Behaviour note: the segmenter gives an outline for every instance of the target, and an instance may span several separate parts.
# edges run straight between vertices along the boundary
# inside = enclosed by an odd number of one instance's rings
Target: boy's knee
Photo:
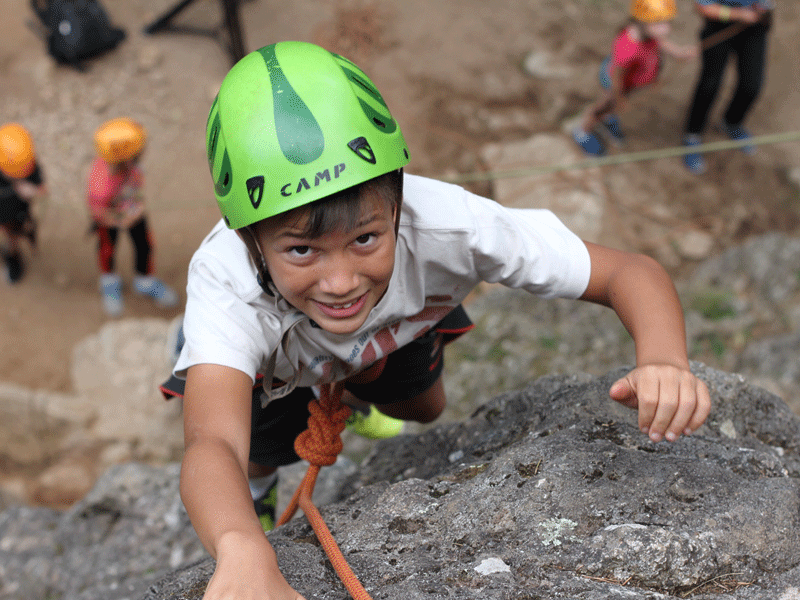
[[[442,402],[441,405],[433,406],[427,406],[423,409],[419,411],[419,416],[415,420],[422,424],[427,424],[436,420],[442,413],[445,407],[445,402]]]
[[[408,400],[377,406],[380,411],[395,418],[426,424],[435,421],[442,413],[446,405],[446,399],[442,382],[441,376],[430,388]]]

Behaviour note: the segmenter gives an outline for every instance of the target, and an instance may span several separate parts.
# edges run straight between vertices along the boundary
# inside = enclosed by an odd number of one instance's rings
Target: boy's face
[[[386,292],[393,271],[395,247],[395,211],[383,202],[364,199],[361,203],[361,216],[355,228],[348,230],[338,230],[313,238],[301,236],[308,216],[301,212],[300,216],[281,219],[269,219],[253,228],[273,283],[284,298],[294,307],[304,313],[326,331],[338,334],[351,334],[363,325],[369,313]]]

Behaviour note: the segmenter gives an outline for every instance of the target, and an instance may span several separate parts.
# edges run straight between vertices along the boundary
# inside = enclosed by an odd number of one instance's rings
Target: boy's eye
[[[308,246],[294,246],[289,249],[289,253],[293,255],[302,257],[303,256],[308,256],[312,249]]]
[[[366,234],[365,234],[358,236],[355,240],[357,244],[361,245],[365,245],[370,243],[374,238],[374,234],[370,233]]]

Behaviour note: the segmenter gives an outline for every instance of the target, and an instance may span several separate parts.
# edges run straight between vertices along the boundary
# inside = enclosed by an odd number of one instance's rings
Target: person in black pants
[[[695,0],[697,9],[706,21],[700,35],[702,54],[702,68],[688,116],[683,141],[685,146],[696,146],[702,143],[701,135],[705,127],[709,111],[718,93],[729,56],[734,53],[737,61],[738,83],[720,124],[720,128],[733,140],[748,140],[751,134],[743,127],[743,122],[762,89],[764,78],[768,32],[770,25],[771,8],[762,0]],[[707,169],[701,153],[689,153],[684,156],[685,165],[692,173],[701,174]],[[746,145],[741,148],[746,154],[752,154],[755,150],[754,146]]]
[[[36,223],[31,210],[33,200],[47,193],[41,168],[38,162],[32,138],[28,130],[18,123],[6,123],[0,127],[0,231],[5,232],[6,244],[0,252],[4,263],[0,271],[4,273],[6,281],[11,284],[16,284],[22,279],[25,270],[22,255],[21,239],[27,238],[32,247],[36,247]]]

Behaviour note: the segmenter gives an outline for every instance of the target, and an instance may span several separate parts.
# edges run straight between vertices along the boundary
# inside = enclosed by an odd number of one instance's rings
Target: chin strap
[[[246,246],[257,272],[257,280],[264,293],[271,297],[276,295],[264,258],[251,226],[246,226],[237,230]]]
[[[286,509],[278,521],[278,525],[284,524],[292,518],[298,507],[302,508],[337,574],[347,590],[354,600],[372,600],[348,564],[339,547],[312,500],[315,482],[321,467],[334,464],[343,447],[340,433],[345,429],[345,422],[352,410],[341,402],[344,385],[343,381],[321,386],[320,398],[310,401],[308,406],[310,414],[308,428],[297,437],[294,445],[296,453],[310,464],[306,474]]]

